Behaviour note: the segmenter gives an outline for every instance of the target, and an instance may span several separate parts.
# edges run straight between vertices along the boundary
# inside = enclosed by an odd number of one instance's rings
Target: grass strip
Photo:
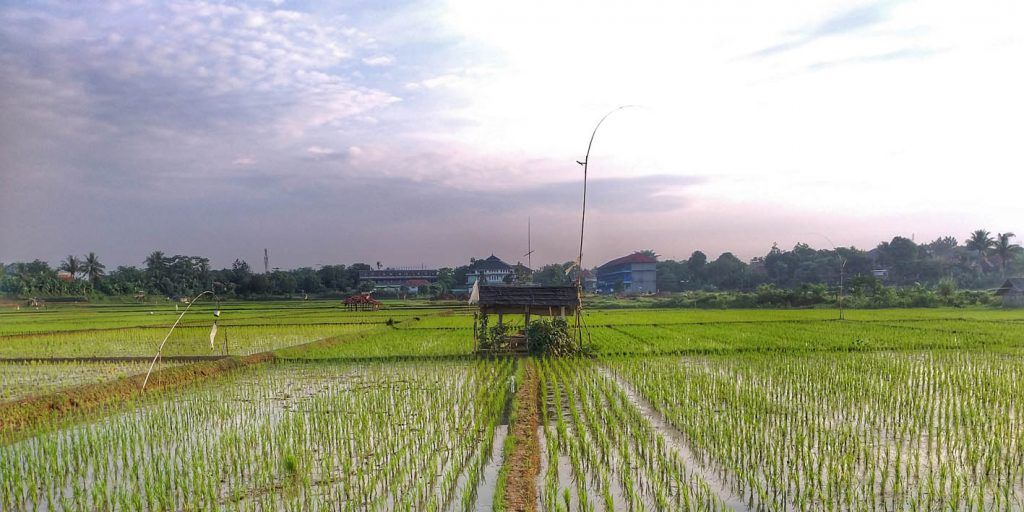
[[[511,445],[510,452],[501,471],[507,473],[504,489],[504,506],[500,508],[496,506],[494,510],[501,510],[517,512],[535,512],[537,504],[536,476],[539,472],[540,460],[540,450],[537,432],[539,424],[539,391],[537,371],[533,359],[525,359],[526,364],[521,381],[521,386],[515,397],[514,404],[515,416],[510,425],[510,433],[506,442]]]
[[[0,405],[0,441],[15,438],[17,434],[43,425],[54,424],[67,417],[80,415],[113,403],[127,401],[142,394],[141,389],[145,373],[110,381],[70,388],[49,394],[25,398]],[[222,375],[241,368],[270,361],[276,358],[272,353],[263,353],[244,357],[232,356],[217,360],[167,368],[153,372],[147,385],[146,393],[185,386],[193,382]]]

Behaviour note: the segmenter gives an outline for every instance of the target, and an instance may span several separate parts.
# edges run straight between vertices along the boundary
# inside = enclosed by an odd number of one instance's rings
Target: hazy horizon
[[[458,265],[493,253],[508,262],[525,261],[528,216],[532,220],[533,265],[573,260],[578,247],[582,160],[595,122],[617,105],[638,105],[612,115],[597,135],[590,163],[585,265],[591,267],[635,250],[653,249],[665,259],[681,259],[700,249],[712,259],[729,250],[744,260],[764,254],[773,243],[871,247],[898,234],[922,242],[950,234],[962,242],[973,229],[1021,232],[1024,204],[1002,193],[1024,187],[1024,150],[1018,137],[1023,116],[1024,8],[1013,2],[808,2],[785,9],[766,3],[482,4],[477,2],[323,3],[279,0],[245,3],[124,1],[101,4],[9,2],[0,10],[0,263],[40,258],[54,264],[67,255],[95,251],[107,266],[139,265],[151,251],[204,256],[218,269],[238,258],[261,270],[264,247],[277,268],[360,262],[396,267]]]

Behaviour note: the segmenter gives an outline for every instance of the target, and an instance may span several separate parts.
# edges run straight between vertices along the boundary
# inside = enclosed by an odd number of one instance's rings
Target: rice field
[[[477,359],[472,353],[472,310],[456,307],[350,312],[328,302],[222,304],[215,347],[209,345],[212,305],[197,305],[166,344],[165,356],[266,356],[143,394],[120,387],[116,398],[75,395],[80,385],[122,381],[143,372],[175,316],[172,306],[150,313],[151,305],[66,306],[40,311],[0,311],[0,510],[364,510],[721,511],[1012,511],[1024,507],[1024,312],[1008,310],[958,309],[848,311],[846,321],[837,321],[835,310],[588,310],[586,357]],[[36,423],[15,434],[3,434],[5,405],[58,391],[96,406]],[[535,389],[530,443],[509,434],[512,425],[532,415],[515,410],[524,389]],[[505,498],[526,488],[532,497],[526,508],[510,507]],[[520,452],[534,450],[537,462],[524,465]],[[171,372],[197,365],[164,363]],[[53,362],[48,358],[99,358]]]
[[[149,364],[142,362],[44,362],[34,361],[25,363],[8,363],[0,362],[0,402],[11,401],[35,395],[47,394],[66,388],[103,382],[145,372]],[[175,366],[177,363],[159,363],[156,368],[161,369]]]
[[[770,510],[1021,510],[1024,506],[1024,417],[1024,361],[1017,355],[945,351],[941,352],[834,354],[711,356],[608,360],[608,367],[625,380],[689,440],[690,447],[707,469],[725,474],[733,492]]]
[[[249,370],[220,381],[183,392],[146,396],[121,412],[82,425],[43,434],[0,448],[0,508],[8,510],[435,510],[462,509],[475,503],[478,486],[491,456],[517,363],[511,360],[472,363],[360,365],[281,364]]]
[[[356,333],[374,328],[366,325],[295,325],[219,326],[211,348],[210,339],[211,325],[177,327],[165,344],[164,356],[197,356],[246,355],[299,345],[330,337]],[[0,343],[0,357],[15,358],[55,358],[152,357],[167,333],[167,329],[125,328],[99,331],[70,331],[41,334],[25,334],[5,337]]]

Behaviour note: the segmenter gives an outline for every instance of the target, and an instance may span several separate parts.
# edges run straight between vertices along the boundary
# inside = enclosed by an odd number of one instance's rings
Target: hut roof
[[[578,304],[578,297],[576,288],[572,286],[479,286],[479,306],[521,306],[544,307],[568,307],[575,308]]]
[[[996,290],[995,294],[1000,296],[1010,294],[1024,294],[1024,278],[1009,278],[1002,286]]]
[[[358,295],[353,295],[343,300],[343,303],[347,305],[358,305],[362,304],[377,305],[381,305],[382,303],[374,299],[368,294],[356,294]]]

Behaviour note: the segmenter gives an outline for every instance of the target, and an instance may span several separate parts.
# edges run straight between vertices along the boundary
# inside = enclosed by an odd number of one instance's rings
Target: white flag
[[[210,334],[210,342],[211,350],[215,349],[214,345],[214,341],[217,331],[217,325],[216,321],[212,324],[212,328]]]
[[[480,298],[479,295],[479,291],[480,279],[478,278],[474,283],[468,303],[470,305],[478,303]]]

